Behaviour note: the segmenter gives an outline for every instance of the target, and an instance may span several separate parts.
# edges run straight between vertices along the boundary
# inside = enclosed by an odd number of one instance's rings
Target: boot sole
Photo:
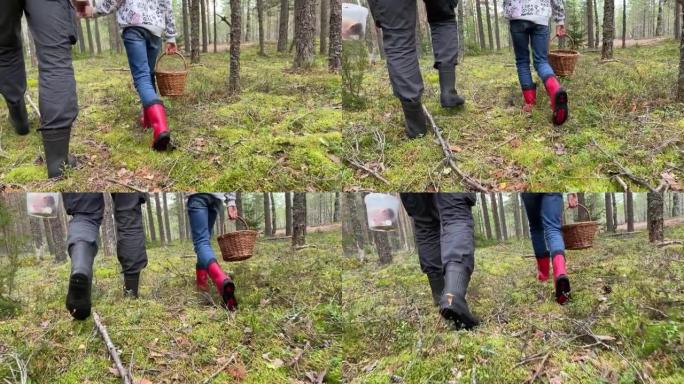
[[[566,275],[561,275],[556,281],[555,287],[556,289],[556,300],[558,304],[563,305],[567,303],[570,298],[571,289],[569,279]]]
[[[228,280],[224,282],[222,296],[224,304],[229,311],[233,311],[237,310],[238,305],[237,300],[235,296],[235,285],[232,281]]]
[[[568,98],[566,90],[560,89],[555,96],[555,106],[553,114],[553,123],[558,126],[564,124],[567,119],[569,114],[568,107]]]
[[[70,314],[77,320],[85,320],[90,316],[92,303],[91,304],[90,289],[90,283],[88,278],[85,274],[77,273],[70,277],[69,284],[69,288],[67,296],[67,302],[66,307]]]
[[[161,133],[153,144],[153,149],[157,151],[165,151],[168,149],[170,141],[170,133],[168,132],[165,132]]]
[[[453,321],[458,329],[464,329],[468,330],[473,328],[478,325],[480,322],[470,316],[464,315],[455,310],[451,308],[440,308],[440,313],[443,318],[449,321]]]

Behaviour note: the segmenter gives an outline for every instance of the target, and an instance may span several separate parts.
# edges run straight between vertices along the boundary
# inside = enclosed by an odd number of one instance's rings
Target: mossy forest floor
[[[194,254],[190,244],[149,250],[150,261],[142,276],[141,298],[137,300],[123,299],[118,263],[115,257],[97,257],[93,291],[94,309],[101,317],[126,366],[130,365],[136,379],[144,378],[154,383],[200,383],[228,363],[224,370],[214,377],[213,383],[281,383],[308,382],[324,376],[326,382],[332,383],[341,381],[341,361],[338,354],[341,312],[341,273],[335,266],[340,250],[339,231],[307,234],[307,243],[317,246],[293,252],[287,240],[259,241],[254,258],[243,262],[223,265],[235,278],[240,306],[237,312],[230,313],[213,305],[196,293],[194,285]],[[29,362],[28,374],[32,383],[119,383],[120,379],[111,372],[114,366],[101,339],[94,329],[92,318],[82,322],[72,320],[64,307],[69,267],[68,262],[56,266],[50,259],[38,263],[32,258],[25,258],[17,276],[16,294],[23,308],[16,317],[0,320],[0,354],[6,358],[0,361],[0,378],[11,378],[9,367],[15,363],[6,356],[13,351]],[[212,299],[218,303],[220,299],[212,287]]]
[[[467,99],[465,107],[452,111],[442,109],[439,105],[438,75],[428,54],[420,61],[426,88],[423,99],[449,143],[460,167],[487,187],[503,190],[562,191],[569,190],[604,191],[621,189],[609,176],[619,168],[611,161],[614,159],[654,186],[658,186],[663,172],[670,172],[681,179],[684,175],[684,106],[674,98],[678,70],[679,46],[671,40],[657,45],[615,49],[615,62],[600,63],[600,52],[582,52],[574,75],[561,80],[570,97],[570,118],[562,128],[551,125],[549,102],[541,83],[538,89],[538,103],[531,117],[521,112],[522,100],[512,51],[504,50],[499,53],[465,57],[458,69],[458,90]],[[444,191],[464,189],[457,176],[442,166],[443,152],[431,133],[418,140],[405,140],[402,112],[399,101],[393,97],[384,61],[378,59],[366,75],[364,88],[368,103],[365,109],[345,114],[345,157],[357,160],[389,180],[388,185],[359,170],[353,186],[391,191],[423,191],[434,187]],[[643,186],[633,185],[634,190],[642,190]],[[593,145],[595,139],[601,149]]]
[[[373,260],[366,263],[350,262],[343,276],[343,298],[344,328],[342,340],[345,381],[352,383],[520,383],[536,378],[543,383],[681,383],[684,379],[684,264],[684,248],[680,245],[659,248],[651,247],[644,233],[615,237],[601,236],[593,249],[568,252],[568,270],[573,289],[572,302],[562,307],[555,303],[551,282],[541,283],[535,279],[535,259],[522,257],[531,253],[529,242],[513,241],[494,246],[478,247],[476,251],[476,265],[468,296],[470,307],[483,323],[473,331],[455,331],[441,319],[432,303],[426,276],[421,273],[415,252],[398,256],[390,266],[378,267]],[[684,226],[666,228],[666,238],[684,239]]]
[[[154,190],[330,190],[342,184],[342,166],[338,157],[341,150],[340,76],[328,72],[326,58],[318,56],[313,70],[298,72],[291,71],[291,55],[275,54],[275,46],[268,44],[266,57],[259,56],[255,46],[244,46],[242,54],[241,75],[242,95],[232,98],[227,89],[228,53],[202,54],[201,65],[191,67],[185,94],[179,98],[164,98],[173,140],[177,149],[170,153],[155,153],[150,149],[151,133],[141,131],[137,123],[140,106],[124,54],[74,60],[74,65],[78,86],[80,113],[72,134],[72,152],[78,156],[82,167],[71,172],[69,178],[55,183],[46,181],[46,171],[41,162],[42,144],[37,132],[38,118],[31,109],[32,134],[17,138],[6,118],[6,109],[0,111],[0,184],[20,185],[29,190],[117,190],[128,189],[125,185]],[[29,72],[29,95],[38,103],[37,69]],[[172,60],[161,64],[172,67]]]

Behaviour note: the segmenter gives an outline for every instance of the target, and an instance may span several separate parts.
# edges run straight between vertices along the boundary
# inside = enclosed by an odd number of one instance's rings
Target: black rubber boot
[[[66,299],[66,308],[73,317],[78,320],[84,320],[90,316],[91,308],[91,290],[93,269],[93,262],[96,251],[95,247],[89,243],[80,241],[70,246],[69,252],[71,260],[71,271],[68,292]]]
[[[444,289],[444,280],[443,276],[433,277],[428,276],[428,279],[431,290],[434,305],[438,305]]]
[[[7,105],[9,114],[9,118],[11,123],[14,128],[16,133],[20,135],[25,135],[29,133],[29,128],[30,128],[28,116],[24,99],[22,98],[19,102],[15,103],[11,103],[6,100]]]
[[[138,297],[139,280],[140,274],[136,273],[137,274],[124,274],[124,297],[135,298],[137,299]]]
[[[55,178],[63,176],[64,166],[75,167],[76,165],[76,159],[72,156],[69,155],[70,129],[51,129],[41,131],[42,135],[45,152],[45,160],[48,172],[48,178]]]
[[[410,139],[421,137],[427,132],[427,118],[423,110],[422,104],[419,102],[413,102],[401,101],[405,119],[406,134]]]
[[[451,262],[445,266],[444,282],[445,286],[443,294],[440,300],[440,314],[447,320],[454,321],[456,327],[460,329],[470,329],[478,325],[480,321],[470,312],[465,298],[467,289],[470,279],[470,275],[465,266],[459,263]]]
[[[465,103],[465,99],[457,93],[455,86],[456,80],[456,76],[455,67],[450,66],[448,67],[440,67],[439,70],[440,94],[440,100],[442,108],[450,108],[460,106]]]

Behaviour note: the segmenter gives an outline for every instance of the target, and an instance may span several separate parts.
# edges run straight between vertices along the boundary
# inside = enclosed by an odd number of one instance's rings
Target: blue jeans
[[[535,257],[540,258],[554,256],[558,254],[565,254],[565,247],[561,232],[563,205],[563,197],[561,193],[523,193],[522,198],[528,217],[530,230]]]
[[[206,269],[209,265],[217,259],[211,246],[212,232],[218,213],[222,203],[220,200],[209,194],[194,194],[189,197],[187,207],[194,249],[197,256],[197,268]]]
[[[535,89],[530,68],[530,52],[529,47],[532,47],[534,66],[540,78],[545,82],[549,77],[556,76],[548,62],[548,53],[549,27],[544,25],[534,24],[533,22],[522,20],[510,20],[510,30],[515,54],[517,70],[520,84],[523,90]]]
[[[154,74],[154,69],[161,45],[161,38],[156,36],[146,29],[141,27],[128,27],[123,30],[122,36],[128,59],[129,64],[135,87],[140,97],[143,107],[147,107],[160,102],[156,89]]]

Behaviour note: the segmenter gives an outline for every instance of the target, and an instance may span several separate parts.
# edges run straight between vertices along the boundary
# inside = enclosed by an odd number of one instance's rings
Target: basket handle
[[[587,208],[587,207],[582,204],[578,203],[578,207],[581,207],[587,212],[587,216],[588,214],[590,221],[592,217],[591,211]]]
[[[236,220],[240,220],[243,224],[246,229],[249,230],[250,228],[246,221],[242,217],[238,215],[236,219]],[[225,233],[226,231],[226,222],[230,220],[225,220],[223,224],[223,229]]]
[[[554,34],[549,40],[548,45],[550,51],[551,45],[554,39],[559,39],[558,35]],[[564,37],[565,38],[569,38],[573,44],[574,46],[575,41],[570,35],[566,33]],[[560,43],[560,40],[559,41]]]
[[[172,54],[179,56],[183,62],[184,68],[186,72],[188,68],[187,62],[185,58],[180,52],[177,51]],[[163,57],[169,55],[165,52],[163,52],[157,59],[156,63],[155,64],[155,73],[156,71],[157,73],[159,64]]]

